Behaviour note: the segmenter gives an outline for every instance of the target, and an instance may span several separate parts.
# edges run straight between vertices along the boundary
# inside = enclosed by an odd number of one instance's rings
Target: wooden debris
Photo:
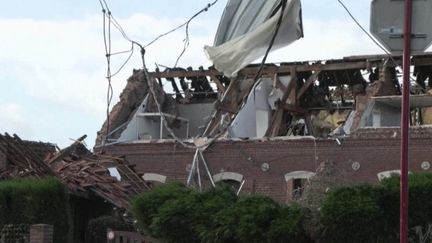
[[[126,209],[130,207],[130,202],[131,198],[144,191],[149,189],[144,180],[138,176],[125,159],[116,157],[92,154],[81,142],[86,136],[83,136],[70,146],[56,153],[48,152],[48,149],[46,154],[35,154],[28,145],[17,136],[12,137],[7,134],[3,135],[0,134],[0,151],[5,154],[8,162],[8,167],[4,170],[0,170],[0,180],[4,180],[24,178],[42,178],[48,176],[55,176],[65,183],[70,193],[80,196],[88,196],[95,195],[101,197],[114,205],[114,206]],[[121,177],[120,181],[115,177],[111,176],[108,169],[115,166]],[[46,158],[44,162],[42,155]],[[42,146],[39,143],[39,150]]]

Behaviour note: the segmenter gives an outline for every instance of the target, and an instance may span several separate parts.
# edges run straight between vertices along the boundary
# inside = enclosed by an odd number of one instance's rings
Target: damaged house
[[[399,168],[400,124],[400,89],[397,82],[397,68],[401,58],[395,57],[396,65],[390,65],[383,55],[363,57],[348,57],[343,59],[318,62],[271,64],[265,66],[258,81],[252,81],[258,67],[250,66],[242,69],[236,78],[228,78],[214,69],[204,70],[169,70],[162,72],[151,72],[149,81],[145,77],[142,70],[137,71],[131,76],[119,102],[110,114],[111,129],[105,144],[101,143],[106,125],[100,131],[96,150],[102,149],[108,154],[123,155],[133,163],[146,181],[154,183],[164,183],[168,180],[178,180],[208,186],[224,181],[235,184],[244,193],[261,193],[282,201],[290,200],[293,190],[297,189],[326,162],[332,162],[345,170],[349,179],[356,181],[373,182]],[[432,96],[427,94],[412,95],[411,104],[411,138],[410,171],[428,171],[430,167],[430,155],[432,151],[428,143],[432,136],[430,123]],[[158,84],[161,79],[172,80],[178,84],[185,83],[189,89],[185,92],[166,94]],[[426,69],[432,65],[432,54],[413,57],[412,63],[418,69]],[[152,94],[148,92],[148,83],[153,82],[163,109],[159,112],[152,101]],[[193,82],[209,86],[213,90],[194,92]],[[428,74],[417,75],[417,82],[423,76]]]
[[[127,212],[131,204],[131,199],[140,193],[149,189],[146,183],[134,170],[134,166],[128,163],[124,158],[94,154],[87,150],[85,146],[81,143],[86,136],[80,138],[70,146],[60,151],[54,144],[38,142],[23,141],[16,135],[0,134],[0,181],[27,178],[40,179],[48,177],[55,177],[65,184],[68,191],[71,209],[73,237],[74,242],[82,242],[86,240],[87,225],[89,220],[100,216],[116,214],[120,216]]]
[[[399,82],[401,57],[384,55],[353,56],[335,60],[311,61],[271,64],[246,65],[267,52],[284,46],[302,37],[301,10],[300,1],[267,1],[259,3],[239,0],[228,2],[217,33],[214,47],[205,47],[214,65],[208,69],[174,68],[149,72],[145,69],[134,71],[120,97],[98,134],[95,150],[118,156],[123,156],[132,163],[148,183],[154,185],[173,180],[181,181],[199,189],[223,183],[229,183],[240,193],[257,193],[269,196],[279,201],[289,201],[299,194],[308,179],[321,167],[331,164],[341,169],[349,180],[361,182],[373,182],[397,172],[399,167],[401,92]],[[415,55],[411,61],[415,77],[412,83],[410,161],[409,167],[411,171],[430,171],[432,149],[428,143],[432,136],[431,118],[432,96],[428,94],[432,69],[432,54]]]

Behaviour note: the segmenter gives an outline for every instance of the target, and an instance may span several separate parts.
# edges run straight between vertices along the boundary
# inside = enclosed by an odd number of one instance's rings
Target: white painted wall
[[[141,104],[139,109],[135,112],[134,116],[126,127],[126,128],[119,137],[118,141],[130,141],[142,139],[160,139],[160,116],[145,117],[138,115],[144,111],[143,107],[147,102],[147,96]],[[180,117],[185,118],[189,120],[189,138],[200,135],[201,130],[198,127],[206,125],[209,117],[214,109],[214,103],[193,103],[191,104],[178,104],[179,114]],[[186,134],[187,126],[185,122],[180,122],[176,128],[173,128],[174,134],[180,138],[186,138]],[[169,133],[164,127],[162,138],[171,138]]]
[[[259,138],[264,137],[270,122],[271,116],[271,107],[276,100],[281,98],[283,94],[279,89],[273,89],[273,80],[269,79],[261,79],[255,86],[253,91],[249,95],[246,102],[232,123],[229,130],[231,137],[252,138],[256,137]],[[287,86],[291,79],[288,75],[284,77],[279,77],[282,83]]]

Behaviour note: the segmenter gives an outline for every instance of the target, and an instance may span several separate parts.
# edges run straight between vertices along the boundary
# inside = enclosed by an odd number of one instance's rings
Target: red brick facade
[[[236,172],[242,174],[245,182],[241,193],[257,193],[267,195],[279,201],[286,201],[289,196],[287,191],[288,187],[284,175],[294,171],[306,171],[315,172],[320,163],[327,161],[331,161],[348,172],[346,176],[355,181],[368,182],[378,182],[377,173],[390,170],[395,170],[399,168],[400,133],[398,128],[381,128],[379,129],[362,129],[351,137],[341,138],[337,142],[335,138],[316,139],[312,138],[290,139],[277,138],[266,140],[220,140],[212,144],[203,154],[213,175],[223,171]],[[136,169],[142,173],[157,173],[167,176],[167,180],[178,180],[186,183],[188,164],[192,163],[195,150],[185,148],[177,142],[167,140],[160,142],[146,142],[111,145],[106,148],[107,152],[116,155],[125,155],[129,162],[137,165]],[[415,128],[411,130],[410,151],[410,171],[430,171],[421,169],[421,162],[426,161],[432,162],[432,128]],[[210,185],[204,170],[200,170],[205,184]],[[269,163],[269,171],[264,171],[261,167],[263,163]],[[357,162],[361,165],[356,171],[352,167],[353,162]]]

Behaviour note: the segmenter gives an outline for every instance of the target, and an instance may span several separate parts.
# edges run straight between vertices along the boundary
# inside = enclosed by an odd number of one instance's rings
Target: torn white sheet
[[[230,40],[216,47],[205,46],[204,48],[209,58],[213,63],[216,69],[222,72],[229,77],[235,76],[241,69],[265,54],[266,51],[274,34],[277,23],[280,16],[280,9],[278,12],[254,29],[247,33]],[[272,50],[275,50],[290,44],[303,36],[301,16],[301,5],[300,0],[288,0],[283,16],[282,22],[277,36],[274,43]]]

